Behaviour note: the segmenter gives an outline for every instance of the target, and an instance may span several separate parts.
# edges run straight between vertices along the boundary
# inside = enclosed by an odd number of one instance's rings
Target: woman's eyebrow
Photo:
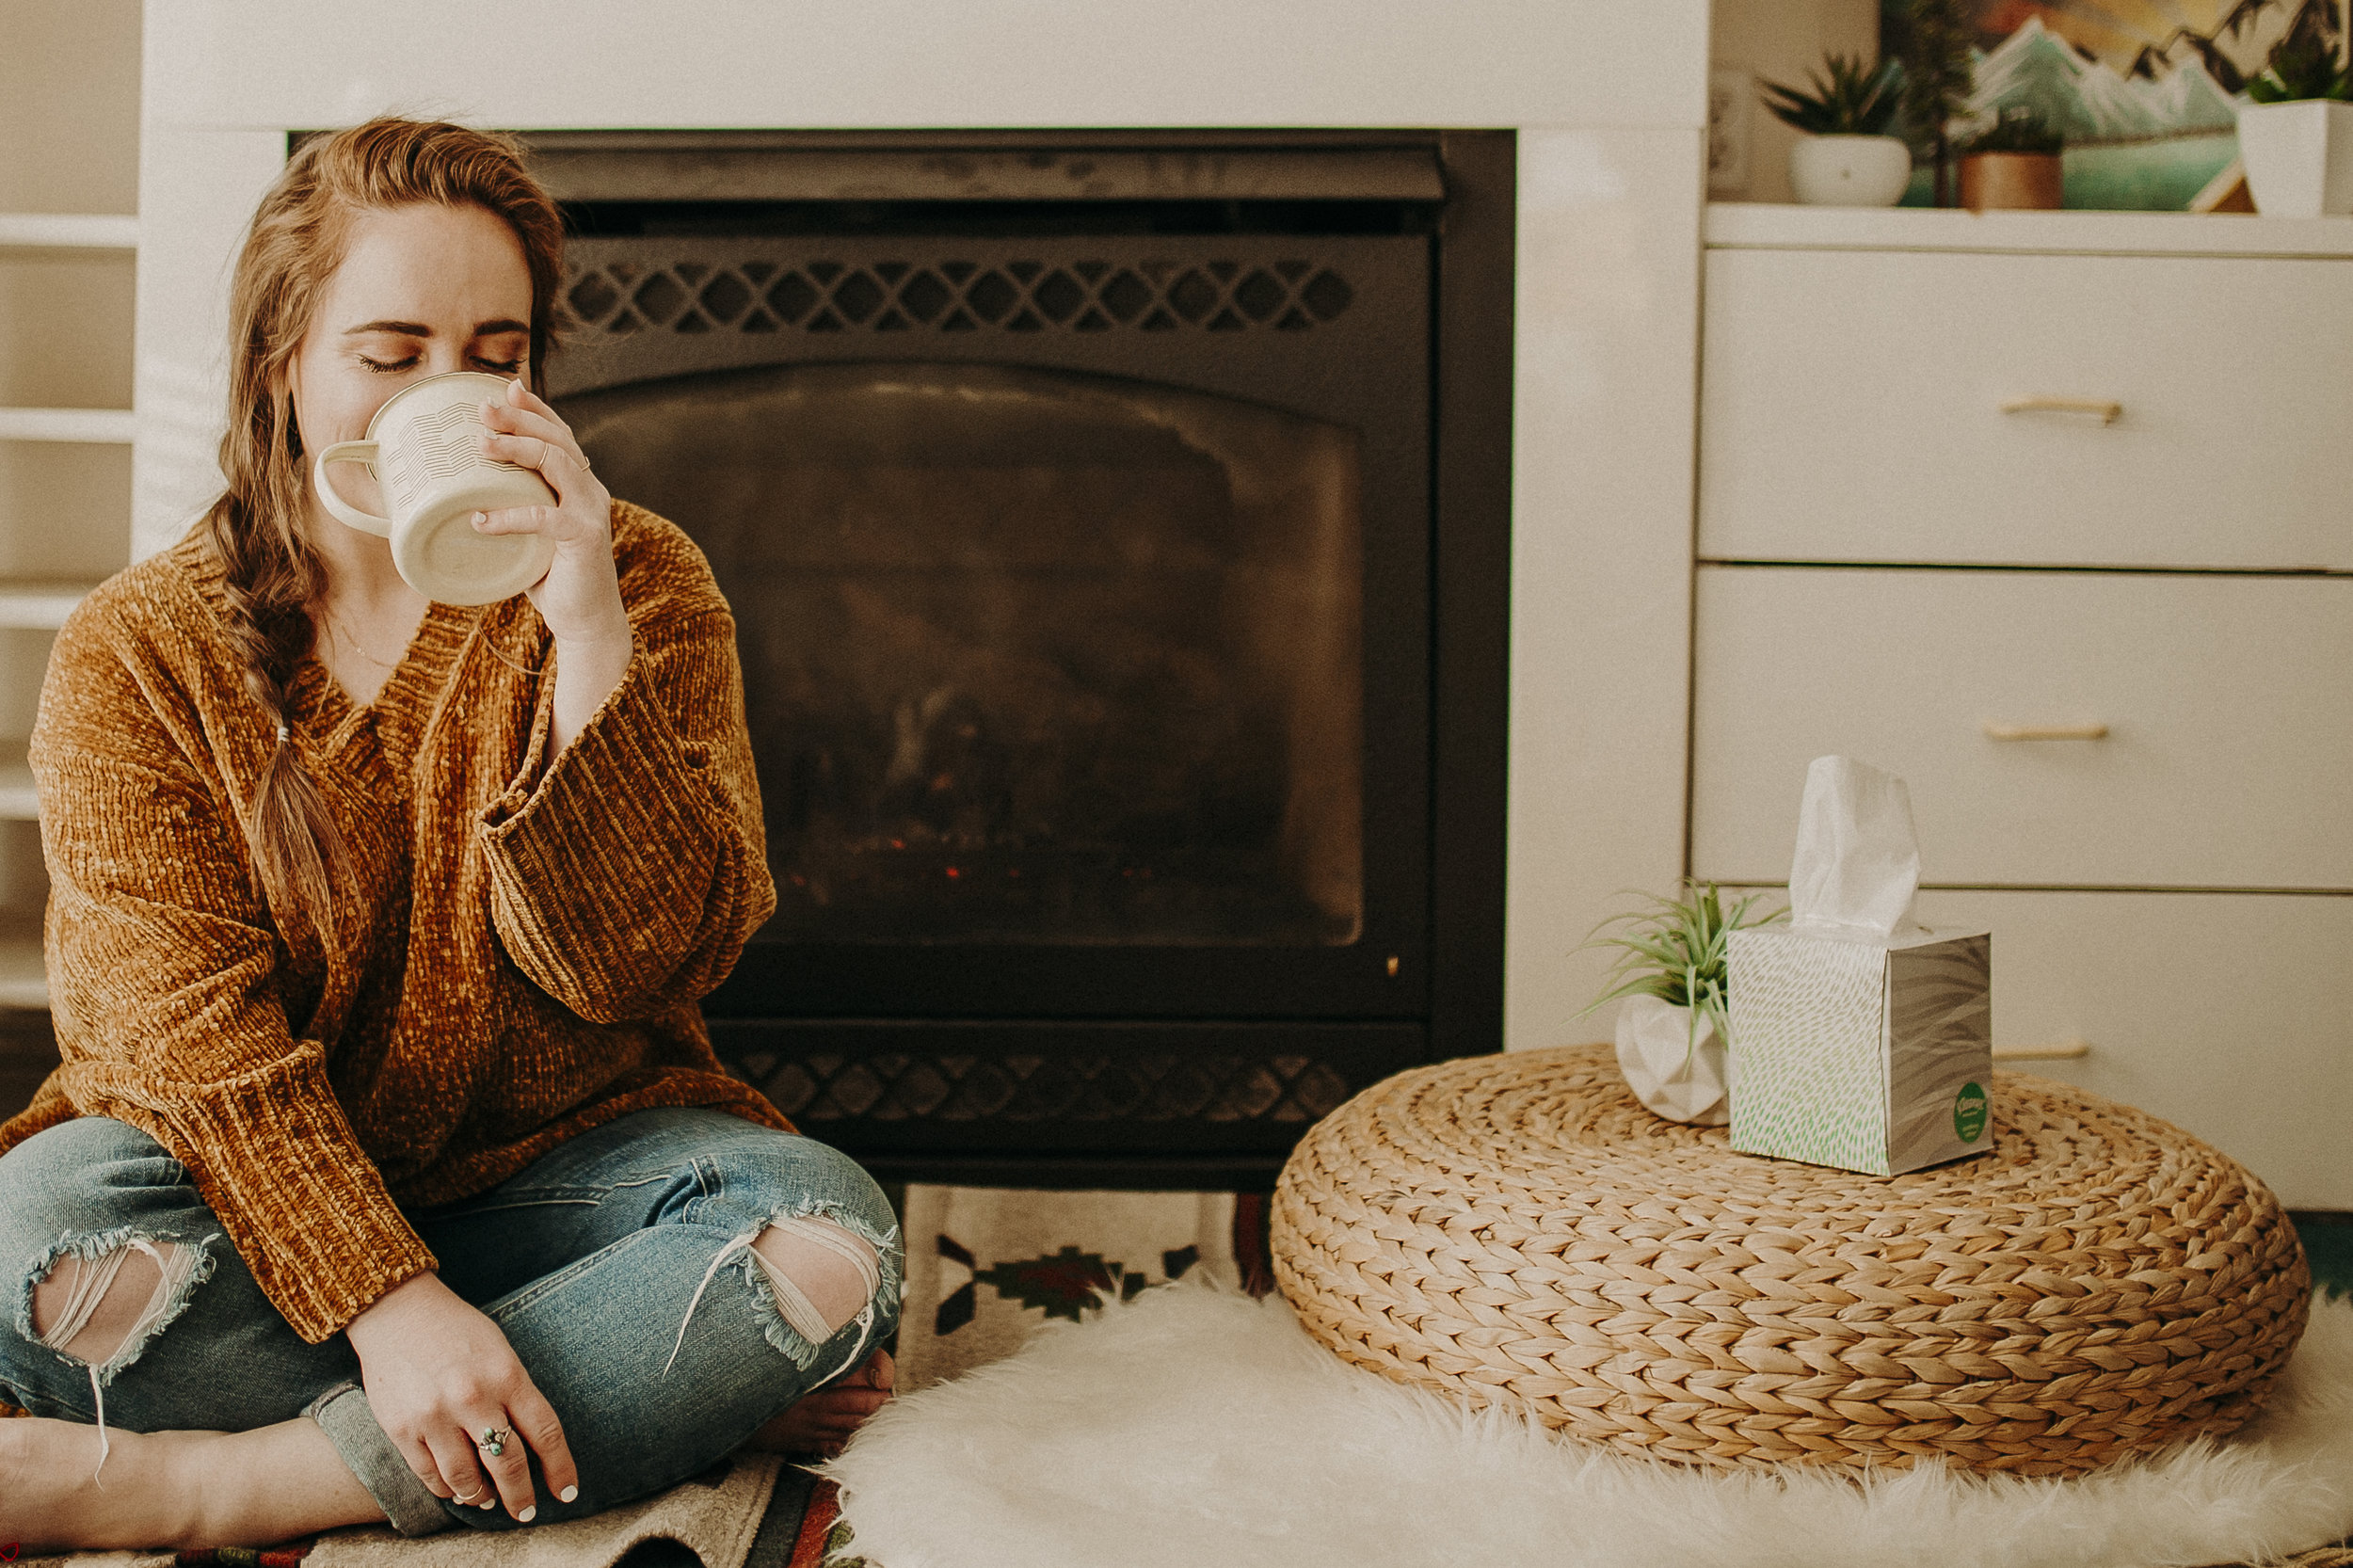
[[[394,320],[377,320],[347,328],[344,335],[348,336],[376,333],[388,333],[419,338],[430,338],[436,335],[428,325]],[[472,334],[476,338],[513,333],[527,333],[530,329],[526,323],[511,318],[499,318],[476,324]]]

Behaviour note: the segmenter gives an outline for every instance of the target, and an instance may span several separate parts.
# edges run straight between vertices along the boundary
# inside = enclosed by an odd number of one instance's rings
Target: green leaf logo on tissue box
[[[1907,789],[1901,779],[1847,758],[1827,756],[1809,768],[1791,876],[1791,924],[1732,932],[1726,952],[1733,1149],[1879,1175],[1894,1175],[1991,1148],[1990,933],[1923,930],[1911,918],[1920,867]]]
[[[1894,1175],[1991,1148],[1991,1121],[1983,1112],[1984,1086],[1991,1083],[1990,1000],[1991,936],[1982,932],[1922,932],[1879,943],[1772,927],[1733,932],[1728,953],[1732,1146],[1736,1151],[1785,1158],[1878,1175]]]

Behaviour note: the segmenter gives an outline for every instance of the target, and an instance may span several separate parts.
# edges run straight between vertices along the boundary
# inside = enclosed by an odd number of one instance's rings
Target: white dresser
[[[2158,215],[1993,214],[1716,206],[1705,227],[1689,864],[1695,875],[1733,885],[1785,881],[1805,762],[1844,751],[1907,777],[1922,839],[1925,919],[1993,929],[1995,1045],[2082,1052],[2022,1064],[2172,1119],[2248,1163],[2294,1207],[2353,1209],[2353,222]]]

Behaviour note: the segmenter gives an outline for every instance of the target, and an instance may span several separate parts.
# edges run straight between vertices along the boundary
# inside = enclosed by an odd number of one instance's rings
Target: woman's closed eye
[[[389,361],[379,360],[365,354],[357,355],[360,362],[373,373],[397,373],[416,368],[421,357],[412,353],[405,358]],[[484,370],[504,376],[513,376],[519,372],[523,362],[521,358],[500,360],[476,355],[473,361]]]

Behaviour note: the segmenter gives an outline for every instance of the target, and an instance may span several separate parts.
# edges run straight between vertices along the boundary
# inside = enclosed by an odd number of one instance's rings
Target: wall
[[[1597,1032],[1574,1017],[1600,967],[1570,952],[1625,887],[1670,888],[1681,872],[1699,236],[1707,22],[1705,0],[1197,0],[1184,7],[1083,0],[717,0],[689,8],[620,0],[519,0],[494,8],[451,0],[341,9],[337,27],[285,25],[288,8],[260,0],[149,0],[142,224],[172,240],[141,251],[136,545],[144,552],[172,540],[217,481],[210,465],[220,415],[223,277],[244,222],[283,156],[284,134],[399,108],[522,129],[593,126],[1465,125],[1521,129],[1507,1034],[1513,1045],[1545,1045]]]
[[[1776,202],[1792,200],[1787,173],[1788,152],[1799,134],[1764,110],[1753,85],[1769,81],[1799,86],[1819,68],[1825,52],[1850,54],[1876,60],[1879,48],[1878,0],[1716,0],[1711,18],[1709,46],[1712,69],[1746,72],[1753,84],[1735,101],[1731,113],[1743,118],[1748,148],[1748,180],[1738,184],[1713,184],[1710,193],[1717,198]]]

